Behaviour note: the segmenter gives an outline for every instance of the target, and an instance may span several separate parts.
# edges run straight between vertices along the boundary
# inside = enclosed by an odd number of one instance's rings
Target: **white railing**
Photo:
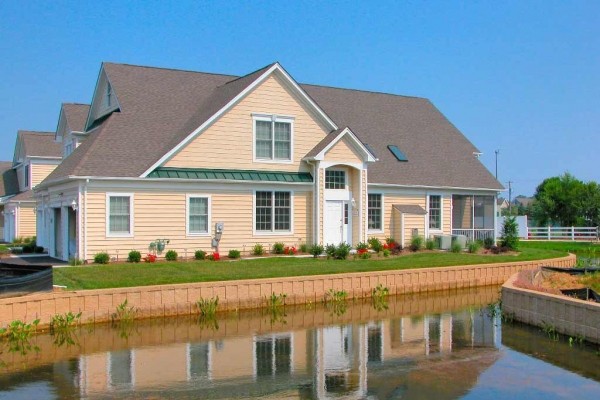
[[[534,240],[598,240],[599,235],[598,227],[527,227],[527,238]]]
[[[494,238],[494,229],[453,229],[452,232],[453,235],[462,235],[466,236],[469,241],[478,240],[483,240],[487,238]]]

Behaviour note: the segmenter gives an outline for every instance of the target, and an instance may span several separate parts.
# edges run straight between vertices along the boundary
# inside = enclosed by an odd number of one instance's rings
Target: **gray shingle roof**
[[[68,126],[71,131],[82,132],[84,131],[87,118],[89,111],[90,106],[86,104],[70,103],[64,103],[62,107]]]
[[[17,178],[16,171],[12,169],[12,162],[8,161],[0,161],[0,197],[16,194],[19,190]]]
[[[23,145],[23,155],[31,157],[62,157],[62,148],[61,144],[54,141],[55,132],[47,132],[29,131],[19,130],[17,136],[17,142],[21,137]]]
[[[121,110],[112,114],[60,165],[46,178],[45,183],[71,175],[93,176],[138,177],[256,79],[273,64],[240,78],[233,76],[118,64],[104,63],[103,67],[119,100]],[[348,126],[362,142],[368,144],[381,160],[369,165],[369,182],[406,185],[501,189],[502,187],[472,153],[478,151],[427,99],[310,85],[300,85],[340,128]],[[399,163],[387,148],[387,145],[396,145],[407,155],[409,162]]]

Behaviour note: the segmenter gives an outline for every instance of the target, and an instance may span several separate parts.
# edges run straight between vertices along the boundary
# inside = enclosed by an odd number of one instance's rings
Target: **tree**
[[[518,225],[514,216],[510,216],[505,218],[504,223],[502,227],[502,231],[500,241],[500,247],[506,247],[512,250],[517,250],[519,242],[518,231]]]
[[[541,225],[557,224],[561,226],[597,226],[600,222],[600,186],[595,182],[584,183],[568,173],[559,176],[546,179],[537,187],[532,208],[532,214],[535,220]]]

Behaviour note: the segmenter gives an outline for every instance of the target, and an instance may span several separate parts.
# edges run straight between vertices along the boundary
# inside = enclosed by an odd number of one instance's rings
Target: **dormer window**
[[[112,87],[110,83],[107,83],[106,98],[105,100],[106,104],[106,108],[111,107],[112,103]]]
[[[293,119],[288,117],[272,116],[258,116],[254,116],[255,157],[256,161],[288,162],[292,160]]]

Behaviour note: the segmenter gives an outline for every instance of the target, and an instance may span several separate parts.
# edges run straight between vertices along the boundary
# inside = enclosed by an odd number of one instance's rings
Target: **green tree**
[[[598,226],[600,222],[600,185],[594,181],[585,183],[568,173],[559,176],[545,179],[537,188],[534,196],[535,200],[532,206],[532,215],[539,225],[557,224],[561,226]]]

